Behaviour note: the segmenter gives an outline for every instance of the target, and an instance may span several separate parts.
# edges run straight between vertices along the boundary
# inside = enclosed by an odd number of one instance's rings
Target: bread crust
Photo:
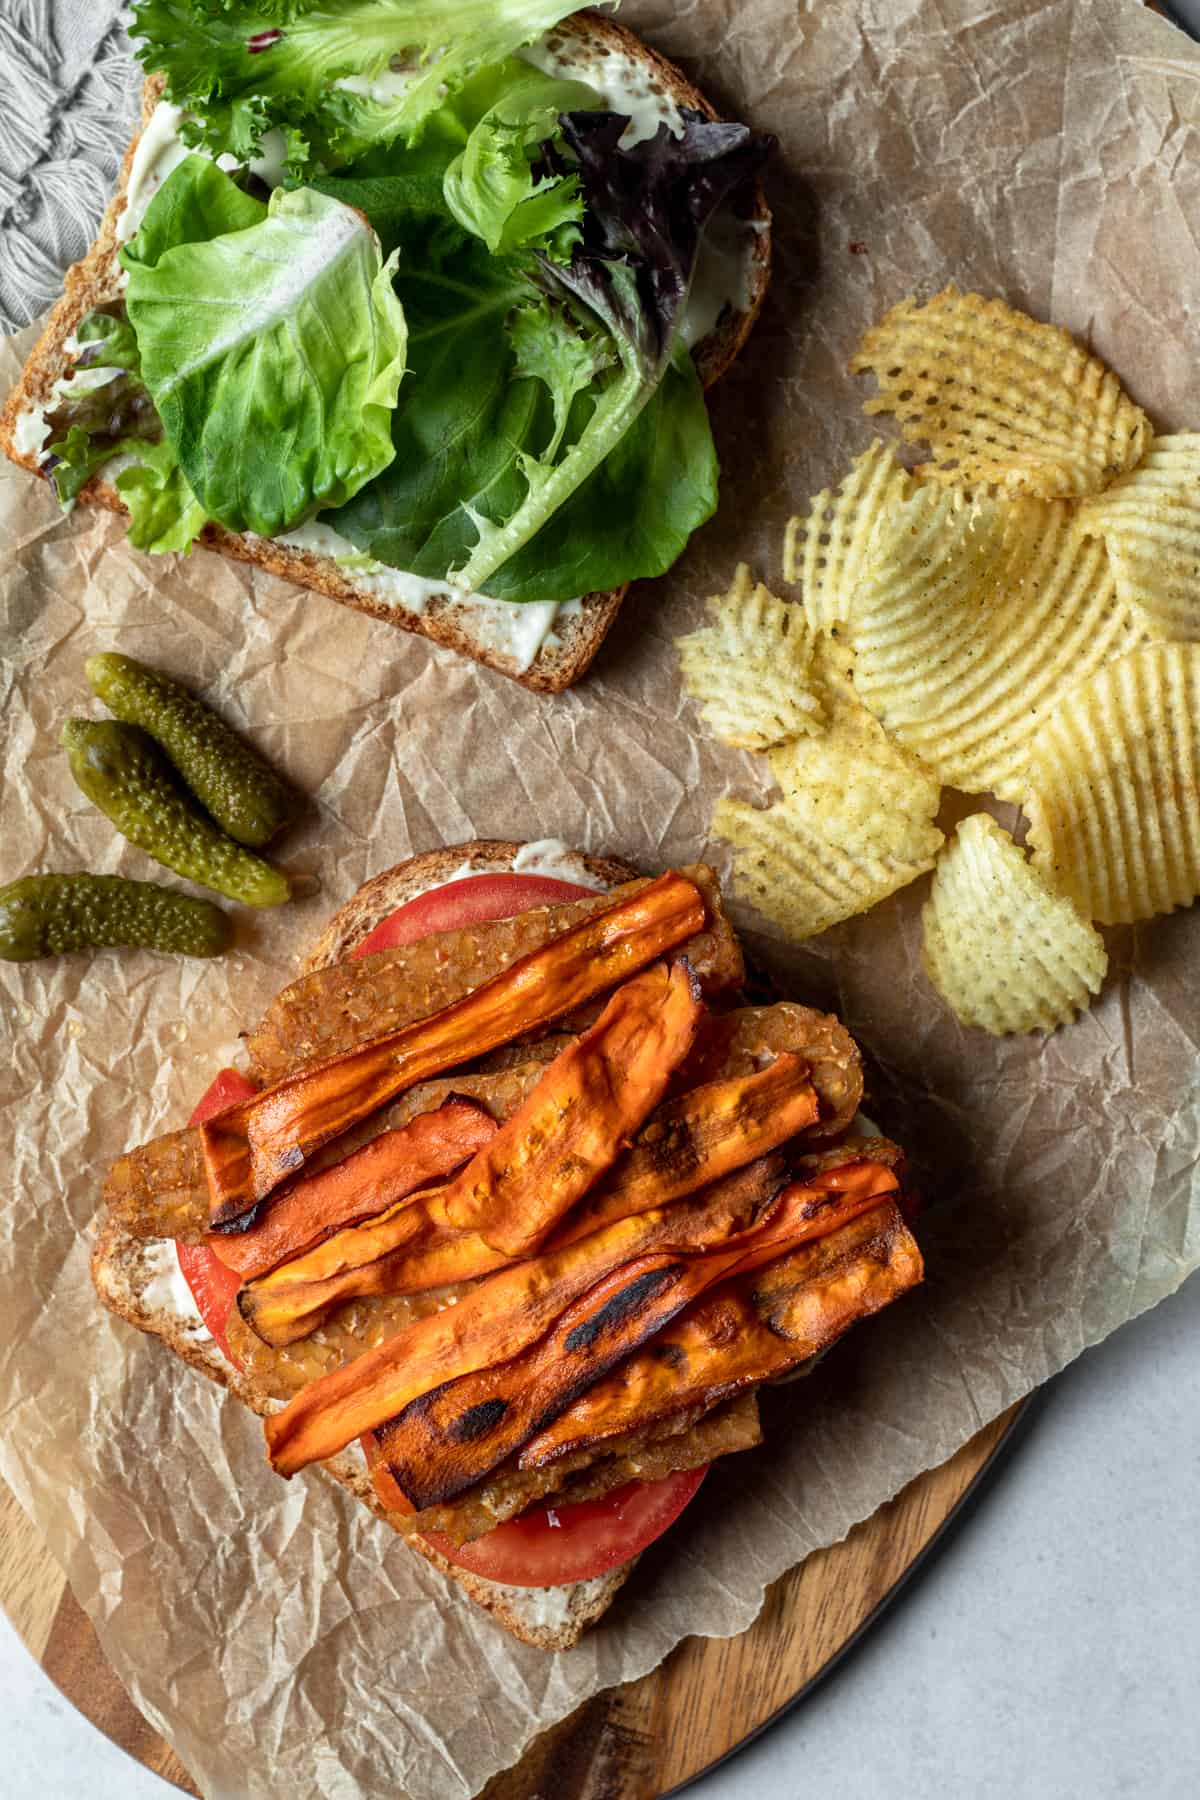
[[[140,1240],[105,1218],[101,1222],[90,1259],[92,1281],[104,1306],[126,1322],[159,1339],[191,1368],[222,1386],[261,1417],[271,1406],[224,1356],[207,1333],[192,1332],[179,1315],[147,1298],[155,1247],[170,1240]],[[422,1539],[406,1534],[405,1540],[518,1640],[534,1647],[553,1650],[568,1649],[604,1614],[636,1564],[636,1558],[600,1577],[551,1589],[523,1589],[487,1580],[453,1564]],[[510,867],[521,845],[513,840],[473,840],[463,844],[413,856],[382,872],[364,885],[330,921],[305,963],[306,969],[324,966],[349,954],[382,917],[468,860],[499,871]],[[378,1519],[399,1531],[395,1516],[379,1501],[364,1460],[349,1451],[320,1464],[322,1471],[362,1502]],[[595,879],[614,885],[637,872],[619,859],[587,856],[582,859]],[[547,1608],[558,1616],[543,1617]]]
[[[583,677],[615,620],[629,585],[583,596],[579,612],[556,621],[554,644],[543,644],[533,662],[521,669],[518,659],[480,641],[472,633],[469,603],[450,594],[433,596],[423,613],[399,611],[360,585],[330,557],[209,524],[197,540],[206,548],[257,567],[479,662],[535,692],[560,693]],[[48,402],[53,386],[72,366],[65,342],[90,311],[120,298],[117,231],[140,131],[127,148],[116,192],[105,213],[96,240],[83,259],[66,273],[63,292],[0,414],[0,448],[14,462],[35,474],[40,472],[39,455],[18,450],[15,435],[19,416]],[[729,305],[694,354],[704,387],[711,387],[730,366],[746,340],[766,296],[771,264],[771,216],[760,185],[756,184],[748,216],[755,226],[747,308],[737,311]],[[719,115],[703,94],[676,67],[611,17],[590,9],[565,19],[552,35],[561,41],[580,40],[600,57],[615,52],[637,59],[679,106],[694,109],[715,120]],[[117,489],[96,476],[82,488],[78,501],[122,514],[128,511]],[[154,75],[144,82],[142,101],[143,130],[163,92],[163,77]]]

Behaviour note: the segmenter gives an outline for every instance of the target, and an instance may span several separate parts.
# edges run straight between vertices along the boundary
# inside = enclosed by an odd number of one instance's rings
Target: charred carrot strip
[[[210,1224],[214,1229],[232,1229],[288,1176],[298,1173],[310,1153],[410,1087],[536,1029],[615,986],[702,929],[706,916],[704,900],[693,883],[670,871],[635,896],[594,917],[516,963],[447,1009],[342,1057],[301,1072],[200,1127],[212,1204]]]
[[[657,963],[615,991],[594,1026],[554,1060],[526,1102],[448,1187],[444,1197],[445,1211],[453,1226],[479,1231],[488,1244],[514,1258],[531,1253],[555,1224],[608,1170],[664,1095],[672,1074],[691,1049],[703,1012],[699,985],[685,959],[670,967]]]
[[[403,1491],[418,1508],[444,1504],[488,1475],[617,1364],[636,1351],[709,1287],[735,1274],[743,1276],[800,1243],[833,1230],[865,1204],[878,1204],[878,1195],[831,1190],[828,1181],[814,1187],[791,1184],[764,1218],[719,1248],[644,1256],[613,1270],[563,1311],[550,1330],[524,1353],[500,1365],[492,1365],[421,1394],[379,1432],[387,1463]],[[894,1177],[878,1164],[858,1187],[894,1188]]]
[[[818,1121],[819,1101],[803,1059],[784,1052],[761,1071],[700,1086],[659,1107],[594,1196],[588,1198],[555,1232],[549,1247],[570,1244],[612,1222],[689,1195],[785,1143]]]
[[[578,1243],[501,1270],[459,1300],[458,1304],[413,1323],[364,1355],[310,1384],[264,1423],[272,1464],[287,1476],[309,1463],[336,1453],[356,1437],[397,1415],[409,1402],[444,1382],[508,1360],[536,1341],[574,1300],[613,1270],[641,1256],[661,1251],[669,1255],[716,1245],[744,1231],[782,1184],[783,1158],[767,1157],[710,1188],[697,1203],[660,1209],[618,1222]]]
[[[445,1188],[435,1188],[412,1194],[376,1217],[339,1231],[324,1242],[266,1274],[246,1283],[237,1298],[243,1319],[266,1344],[279,1349],[310,1334],[337,1305],[349,1299],[398,1292],[392,1271],[436,1247],[436,1261],[429,1286],[440,1286],[503,1266],[509,1259],[483,1245],[477,1234],[457,1232],[447,1221],[440,1203]]]
[[[699,1088],[656,1109],[629,1151],[615,1164],[599,1192],[565,1220],[549,1242],[550,1249],[563,1247],[621,1219],[668,1205],[753,1162],[806,1129],[818,1117],[818,1102],[802,1061],[785,1054],[760,1072]],[[444,1201],[449,1189],[439,1187],[361,1226],[349,1227],[313,1250],[247,1285],[239,1299],[244,1319],[267,1344],[280,1348],[314,1331],[337,1305],[352,1298],[418,1291],[491,1274],[510,1260],[476,1232],[459,1230],[450,1223]]]
[[[455,1170],[495,1137],[498,1127],[488,1112],[476,1101],[456,1096],[397,1130],[384,1133],[342,1161],[273,1195],[248,1230],[238,1234],[215,1234],[208,1240],[216,1255],[248,1281],[297,1256],[350,1222],[372,1217]]]
[[[713,1405],[747,1386],[781,1375],[822,1351],[854,1323],[876,1311],[922,1280],[921,1254],[895,1203],[877,1204],[830,1235],[796,1248],[752,1275],[741,1274],[704,1295],[633,1356],[592,1387],[525,1444],[518,1461],[521,1469],[538,1469],[556,1459],[650,1425],[697,1404]]]

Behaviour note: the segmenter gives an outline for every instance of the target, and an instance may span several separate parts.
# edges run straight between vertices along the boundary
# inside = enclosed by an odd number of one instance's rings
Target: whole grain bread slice
[[[164,1241],[140,1240],[107,1223],[101,1227],[91,1254],[92,1278],[99,1297],[112,1312],[141,1331],[156,1337],[193,1369],[226,1389],[262,1417],[274,1406],[227,1359],[206,1331],[199,1330],[183,1314],[155,1300],[150,1290],[160,1270]],[[405,1541],[521,1642],[543,1649],[568,1649],[601,1617],[635,1566],[636,1558],[600,1577],[553,1588],[528,1589],[491,1581],[452,1564],[424,1539],[409,1535]],[[380,1520],[398,1530],[395,1518],[378,1499],[363,1455],[348,1450],[320,1465],[323,1472],[365,1505]]]
[[[253,565],[476,660],[538,692],[561,692],[584,675],[616,617],[629,585],[584,596],[577,610],[560,614],[553,632],[526,667],[518,657],[485,641],[469,602],[451,592],[434,596],[420,613],[383,600],[331,557],[212,525],[206,527],[199,541],[211,550]],[[0,414],[0,449],[16,463],[37,474],[45,453],[26,439],[21,422],[51,403],[55,384],[70,373],[72,333],[92,309],[121,299],[118,230],[139,133],[128,148],[115,194],[91,249],[65,276],[64,291]],[[611,18],[589,8],[563,21],[548,38],[551,47],[569,56],[585,78],[589,65],[600,80],[606,59],[616,56],[634,60],[644,73],[646,89],[715,120],[718,112],[676,67]],[[770,279],[770,214],[760,187],[755,189],[750,211],[744,305],[727,304],[713,328],[694,351],[704,386],[713,385],[736,358],[762,305]],[[99,474],[83,488],[78,500],[122,514],[127,511],[119,492]],[[143,87],[143,130],[162,94],[162,78],[152,76]]]
[[[91,1256],[91,1277],[101,1300],[118,1318],[159,1339],[192,1368],[225,1388],[262,1417],[275,1406],[226,1358],[207,1331],[155,1297],[154,1286],[163,1256],[174,1256],[173,1241],[138,1238],[107,1217],[101,1222]],[[636,1558],[594,1579],[549,1588],[527,1589],[489,1580],[454,1565],[422,1539],[408,1535],[406,1541],[521,1642],[544,1649],[569,1649],[604,1613],[636,1564]],[[479,840],[411,857],[374,877],[334,916],[304,965],[315,968],[347,956],[388,912],[436,884],[467,861],[478,869],[509,870],[522,846],[513,841]],[[321,1465],[325,1473],[367,1506],[376,1517],[399,1531],[396,1517],[378,1499],[363,1455],[348,1450]],[[636,873],[619,859],[585,856],[579,859],[593,879],[612,886]]]

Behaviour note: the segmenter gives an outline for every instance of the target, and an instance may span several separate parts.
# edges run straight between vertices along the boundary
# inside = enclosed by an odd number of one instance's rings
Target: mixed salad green
[[[84,321],[78,375],[64,390],[70,427],[49,446],[64,503],[114,455],[135,545],[148,550],[184,550],[207,521],[275,537],[317,514],[372,560],[509,601],[560,600],[666,570],[716,505],[717,464],[701,387],[681,328],[705,224],[755,176],[771,140],[683,111],[681,129],[623,144],[626,123],[586,83],[547,74],[515,54],[574,9],[544,0],[134,0],[143,64],[164,75],[188,153],[165,179],[120,257],[128,278],[123,302]],[[269,153],[284,175],[272,193],[254,172]]]

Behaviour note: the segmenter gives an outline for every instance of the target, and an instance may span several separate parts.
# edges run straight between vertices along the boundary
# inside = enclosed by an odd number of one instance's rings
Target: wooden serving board
[[[689,1638],[657,1669],[641,1680],[603,1693],[537,1739],[519,1765],[490,1782],[483,1800],[657,1800],[732,1753],[804,1694],[876,1617],[961,1505],[1012,1431],[1027,1401],[1004,1413],[945,1464],[914,1482],[839,1545],[813,1555],[772,1585],[756,1624],[734,1640]],[[25,1514],[0,1482],[0,1602],[39,1663],[79,1710],[127,1753],[188,1793],[197,1793],[180,1761],[137,1711],[105,1660],[91,1625]]]

